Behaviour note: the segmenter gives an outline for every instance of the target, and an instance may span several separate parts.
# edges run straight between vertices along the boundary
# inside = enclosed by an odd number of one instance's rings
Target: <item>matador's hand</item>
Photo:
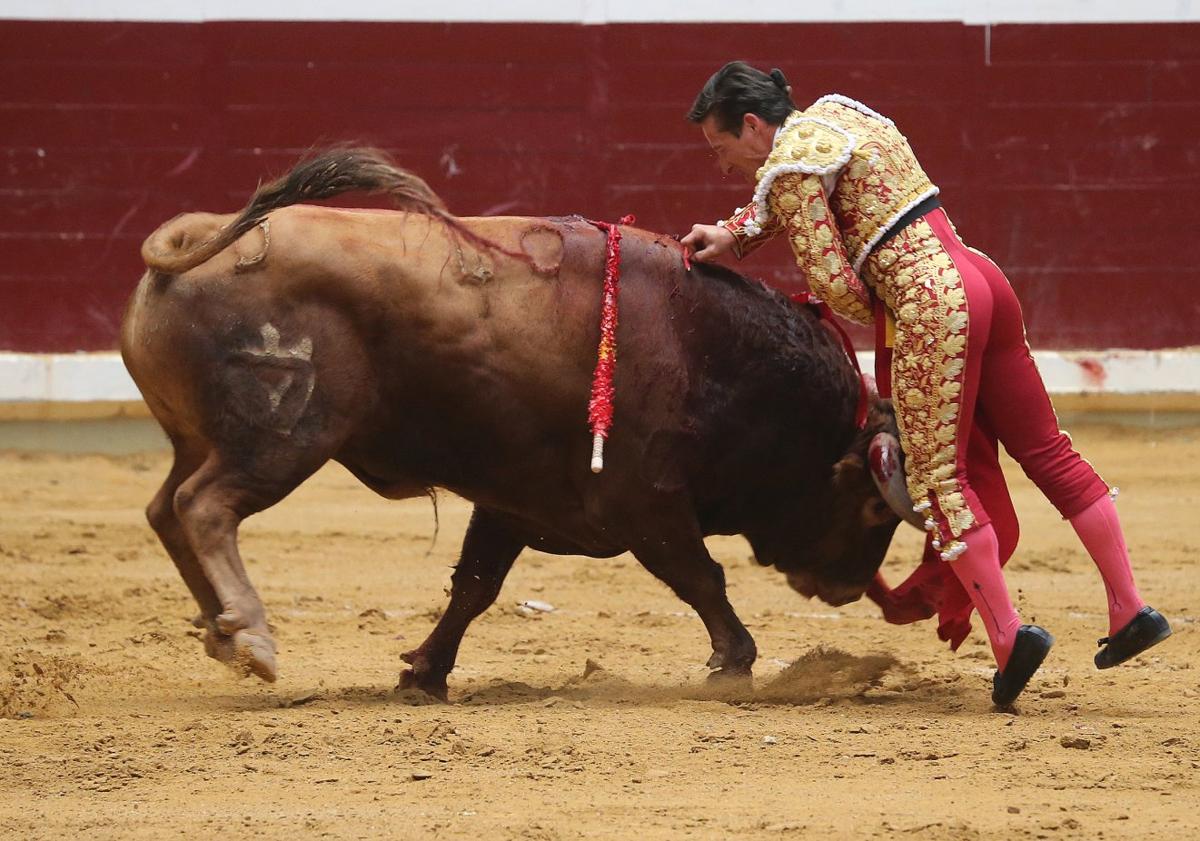
[[[716,225],[702,225],[698,224],[693,226],[692,231],[680,240],[681,244],[692,252],[692,259],[701,262],[711,262],[732,248],[735,242],[733,234],[724,226]]]

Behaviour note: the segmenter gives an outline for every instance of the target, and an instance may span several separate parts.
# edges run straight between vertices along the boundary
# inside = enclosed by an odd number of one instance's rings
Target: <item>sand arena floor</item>
[[[992,664],[980,627],[956,656],[936,640],[932,623],[891,628],[866,601],[838,609],[804,601],[777,574],[754,566],[741,539],[713,539],[710,546],[727,568],[731,599],[760,645],[756,687],[721,695],[704,684],[708,643],[699,620],[630,557],[601,561],[524,553],[496,605],[469,631],[452,678],[450,706],[393,696],[401,652],[423,640],[440,608],[470,508],[444,495],[437,545],[429,501],[390,503],[372,496],[339,467],[328,467],[285,502],[243,526],[242,550],[277,631],[281,677],[275,686],[237,678],[206,656],[187,619],[195,611],[182,583],[143,520],[142,509],[166,473],[167,456],[0,455],[0,838],[161,838],[166,837],[568,839],[779,838],[1197,838],[1200,829],[1200,427],[1164,430],[1076,427],[1081,450],[1122,493],[1119,502],[1143,591],[1174,623],[1175,637],[1122,669],[1097,673],[1090,660],[1105,627],[1103,586],[1071,531],[1009,462],[1024,535],[1008,576],[1024,618],[1050,627],[1059,642],[1014,714],[993,713],[987,696]],[[894,581],[918,557],[918,535],[904,531],[886,565]],[[553,604],[551,613],[522,615],[514,605],[529,598]]]

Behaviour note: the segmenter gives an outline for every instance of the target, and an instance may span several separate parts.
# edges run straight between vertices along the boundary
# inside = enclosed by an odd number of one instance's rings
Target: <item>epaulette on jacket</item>
[[[803,112],[794,112],[782,126],[771,153],[756,175],[757,183],[753,203],[758,211],[757,217],[761,225],[769,218],[768,196],[775,181],[782,174],[801,173],[819,176],[837,172],[848,163],[857,142],[856,136],[846,129],[820,118],[805,116]]]

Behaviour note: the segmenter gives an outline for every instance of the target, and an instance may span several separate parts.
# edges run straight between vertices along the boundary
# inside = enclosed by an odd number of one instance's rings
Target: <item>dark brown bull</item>
[[[424,183],[368,150],[342,150],[318,157],[260,191],[241,215],[187,214],[164,225],[142,247],[148,268],[123,319],[122,352],[126,365],[175,448],[174,466],[146,513],[199,605],[209,655],[273,681],[276,652],[264,610],[238,556],[238,523],[282,499],[330,459],[338,460],[371,489],[388,498],[414,497],[444,487],[475,503],[446,611],[427,640],[403,658],[413,666],[402,681],[442,697],[466,626],[495,600],[508,571],[523,548],[607,558],[627,550],[699,613],[712,639],[711,667],[727,675],[749,673],[756,646],[726,598],[724,574],[702,542],[708,534],[744,534],[761,564],[777,567],[799,591],[839,605],[859,597],[872,580],[898,522],[867,469],[868,447],[877,433],[896,430],[888,403],[873,400],[866,429],[855,429],[857,379],[841,347],[810,310],[722,268],[700,265],[686,272],[677,242],[636,229],[624,229],[615,421],[603,473],[591,474],[587,405],[597,345],[605,241],[603,233],[579,219],[454,218]],[[390,192],[403,210],[396,212],[350,211],[294,204],[355,189]]]

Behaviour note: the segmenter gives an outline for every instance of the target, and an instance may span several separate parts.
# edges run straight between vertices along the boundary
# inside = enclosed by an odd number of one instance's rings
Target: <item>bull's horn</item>
[[[882,497],[899,517],[916,528],[924,530],[924,519],[913,510],[913,503],[907,489],[905,475],[900,463],[900,446],[896,437],[886,432],[880,432],[872,438],[869,448],[869,463],[875,483]]]
[[[860,376],[870,396],[874,398],[879,397],[877,382],[874,376],[863,371]]]

